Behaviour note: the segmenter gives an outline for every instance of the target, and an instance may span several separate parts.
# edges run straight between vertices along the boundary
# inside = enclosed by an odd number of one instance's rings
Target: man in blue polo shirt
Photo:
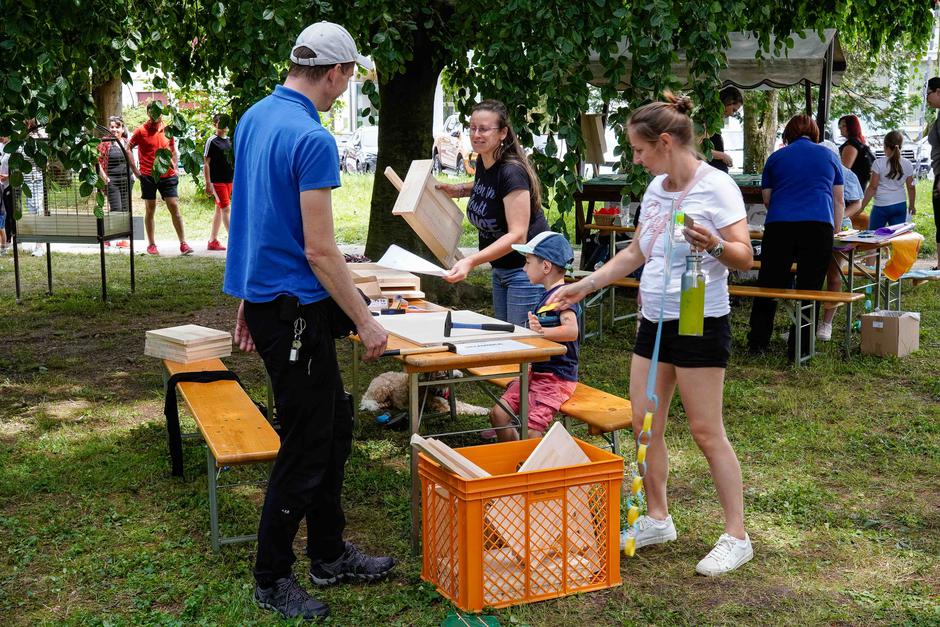
[[[258,604],[290,618],[312,619],[329,615],[327,606],[310,596],[291,574],[295,556],[291,548],[301,520],[306,518],[311,581],[320,586],[344,580],[371,581],[386,575],[396,563],[390,557],[370,557],[342,538],[345,524],[341,502],[344,468],[352,441],[352,404],[343,388],[333,339],[355,330],[362,342],[366,359],[375,359],[385,350],[387,337],[356,289],[333,235],[331,190],[340,185],[337,150],[334,138],[321,126],[318,111],[326,111],[345,90],[357,63],[371,70],[371,61],[360,55],[350,34],[339,25],[321,21],[302,31],[291,53],[292,63],[285,82],[246,112],[237,125],[231,225],[224,291],[242,300],[236,317],[235,340],[244,351],[258,349],[272,382],[280,426],[281,446],[270,477],[259,526],[254,598]]]

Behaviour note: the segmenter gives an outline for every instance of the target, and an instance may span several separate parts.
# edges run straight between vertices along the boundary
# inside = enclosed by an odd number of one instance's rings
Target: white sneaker
[[[816,340],[827,342],[831,340],[832,330],[832,323],[820,322],[816,335]]]
[[[743,541],[728,534],[722,534],[714,547],[705,558],[700,561],[696,568],[696,573],[707,576],[717,576],[732,571],[752,559],[753,555],[752,545],[747,533]]]
[[[638,518],[634,527],[621,531],[620,544],[620,550],[623,551],[628,537],[636,536],[635,548],[638,549],[647,546],[676,540],[677,532],[671,515],[662,521],[643,515]]]

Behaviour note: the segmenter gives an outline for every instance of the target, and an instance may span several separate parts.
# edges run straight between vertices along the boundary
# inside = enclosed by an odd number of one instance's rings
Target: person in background
[[[469,129],[473,148],[479,155],[473,184],[439,184],[435,186],[452,198],[470,197],[467,206],[467,219],[479,230],[479,251],[456,262],[443,279],[451,283],[463,281],[474,267],[489,262],[492,268],[493,309],[495,318],[521,326],[526,324],[529,312],[535,308],[544,293],[542,286],[532,284],[526,276],[524,257],[510,248],[514,244],[522,244],[549,228],[541,207],[540,183],[511,126],[506,106],[497,100],[484,100],[473,107]]]
[[[927,133],[928,142],[931,147],[931,167],[934,175],[932,191],[932,206],[934,217],[936,235],[935,236],[937,252],[937,262],[933,270],[940,270],[940,115],[930,126]],[[940,77],[931,77],[928,82],[926,88],[926,105],[934,109],[940,109]]]
[[[727,173],[733,165],[732,157],[725,151],[723,138],[720,132],[718,132],[709,137],[712,144],[712,158],[708,165]],[[720,99],[724,108],[723,115],[726,119],[736,114],[743,104],[743,95],[735,86],[727,86],[720,91]]]
[[[109,116],[109,130],[114,139],[113,141],[101,141],[98,146],[98,160],[97,169],[106,186],[106,193],[110,211],[115,212],[126,212],[130,210],[130,198],[133,179],[128,172],[136,167],[130,162],[133,158],[132,152],[128,147],[126,138],[127,132],[123,119],[119,116]],[[118,248],[124,248],[129,245],[125,239],[117,243]],[[106,247],[111,242],[105,242]]]
[[[13,209],[12,204],[8,208],[7,203],[7,189],[9,186],[9,154],[5,152],[4,148],[9,141],[9,137],[0,137],[0,255],[5,255],[7,251],[7,212],[12,213]]]
[[[215,133],[206,143],[204,153],[204,164],[203,169],[206,186],[206,194],[214,198],[216,207],[212,222],[210,237],[207,246],[208,251],[225,251],[226,247],[218,241],[218,234],[220,226],[223,222],[227,233],[229,229],[229,218],[232,188],[233,172],[232,146],[231,141],[227,136],[229,121],[229,115],[214,114],[213,123],[216,129]]]
[[[864,195],[859,182],[855,174],[843,165],[842,170],[844,181],[843,189],[844,213],[842,229],[852,228],[861,210],[861,201]],[[831,341],[832,323],[837,308],[842,305],[828,302],[825,307],[824,315],[817,328],[816,339],[822,341]],[[840,260],[833,254],[828,267],[826,278],[827,291],[842,292],[842,279],[839,267]],[[838,148],[832,141],[826,140],[820,144],[827,148],[838,158]]]
[[[783,132],[785,147],[772,153],[765,164],[762,176],[762,196],[768,209],[762,243],[762,262],[757,281],[759,287],[788,288],[793,284],[791,269],[793,261],[797,263],[795,287],[802,290],[821,290],[832,255],[833,234],[841,229],[844,207],[842,166],[837,158],[824,147],[818,144],[819,131],[815,121],[807,115],[796,115],[789,121]],[[775,299],[759,298],[754,300],[750,317],[749,350],[752,354],[761,354],[767,350],[772,335],[777,303]],[[791,359],[799,359],[801,355],[795,355],[795,327],[791,326],[788,342],[788,353]],[[804,328],[801,337],[801,353],[809,354],[811,329]]]
[[[837,121],[841,136],[846,140],[839,148],[841,159],[841,163],[853,171],[856,175],[863,189],[866,189],[871,175],[871,166],[875,160],[875,156],[870,149],[863,134],[859,118],[854,115],[844,115]]]
[[[180,254],[191,255],[194,251],[185,241],[183,220],[179,209],[177,168],[178,156],[174,139],[166,137],[160,108],[154,102],[148,106],[148,120],[134,131],[128,145],[130,149],[136,147],[138,151],[139,165],[135,164],[135,174],[140,181],[145,208],[145,216],[144,223],[148,245],[146,252],[151,255],[160,255],[156,244],[154,219],[156,208],[156,196],[158,189],[171,216],[172,222],[180,243]],[[169,149],[171,156],[170,168],[158,179],[153,177],[153,168],[158,150]]]
[[[369,360],[379,357],[387,346],[387,333],[369,311],[335,242],[331,190],[340,186],[337,146],[333,137],[321,124],[318,111],[329,111],[336,99],[346,91],[357,64],[372,70],[372,62],[359,54],[350,33],[340,25],[322,21],[304,29],[294,42],[285,82],[252,106],[240,119],[236,140],[231,227],[223,291],[241,300],[237,311],[234,341],[243,351],[258,350],[272,383],[279,422],[281,444],[269,478],[259,526],[254,591],[254,602],[287,618],[316,619],[328,616],[328,606],[309,595],[293,575],[294,543],[301,521],[306,520],[308,576],[315,585],[324,586],[343,581],[374,581],[388,574],[396,563],[391,557],[370,556],[344,538],[346,523],[342,501],[345,465],[352,449],[353,417],[351,397],[344,391],[334,340],[355,331]]]
[[[907,159],[901,156],[901,150],[904,138],[900,131],[895,130],[888,133],[884,139],[884,156],[876,159],[872,167],[872,176],[861,204],[862,213],[873,198],[874,204],[869,221],[869,230],[876,230],[884,226],[905,223],[916,211],[916,190],[913,178],[913,164]]]
[[[677,530],[668,508],[667,485],[669,471],[668,452],[664,435],[671,402],[677,388],[695,442],[706,457],[724,516],[724,529],[713,549],[696,565],[696,573],[708,576],[722,575],[741,566],[753,557],[753,549],[744,525],[743,487],[740,465],[725,430],[722,417],[725,374],[731,348],[730,306],[727,282],[729,269],[748,270],[754,262],[741,190],[729,176],[698,160],[691,118],[692,100],[665,92],[665,102],[653,102],[634,111],[626,125],[635,164],[643,166],[654,176],[642,198],[640,223],[631,243],[595,272],[577,282],[557,289],[548,300],[568,307],[646,263],[639,288],[643,295],[640,325],[634,345],[630,371],[630,394],[633,401],[633,434],[640,436],[647,404],[639,400],[645,398],[655,342],[661,341],[655,387],[659,402],[654,415],[644,480],[648,512],[621,534],[621,548],[632,536],[636,549],[677,539]],[[702,268],[706,278],[704,332],[701,337],[678,336],[680,285],[688,254],[705,251]],[[675,204],[695,222],[682,230],[683,241],[677,244],[670,259],[665,257],[667,239],[673,236],[672,213]],[[657,341],[657,321],[663,315],[662,337]],[[670,273],[669,285],[664,289],[667,267]]]

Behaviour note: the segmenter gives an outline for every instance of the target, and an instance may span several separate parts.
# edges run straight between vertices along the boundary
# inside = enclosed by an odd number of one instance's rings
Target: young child
[[[874,199],[874,206],[870,214],[869,229],[876,230],[887,225],[895,225],[911,220],[915,212],[916,191],[913,176],[913,164],[901,155],[904,137],[900,131],[891,131],[884,138],[884,156],[877,159],[871,167],[871,178],[863,199],[860,212],[864,212],[870,200]]]
[[[573,251],[565,236],[547,230],[535,236],[526,245],[512,245],[513,249],[526,255],[526,262],[524,268],[531,283],[543,285],[546,290],[534,312],[528,312],[528,327],[547,339],[565,345],[568,352],[551,357],[548,361],[532,363],[529,381],[528,433],[530,438],[541,437],[563,403],[571,397],[577,385],[579,344],[579,324],[580,306],[576,304],[565,310],[545,305],[552,293],[563,285],[566,268],[573,262]],[[511,415],[498,403],[491,410],[490,417],[499,441],[518,440],[518,434],[511,424]],[[519,381],[513,381],[500,400],[518,414],[519,406]]]

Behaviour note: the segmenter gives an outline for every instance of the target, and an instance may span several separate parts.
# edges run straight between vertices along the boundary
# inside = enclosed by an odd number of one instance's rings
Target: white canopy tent
[[[794,44],[792,48],[785,48],[778,54],[765,54],[760,58],[756,57],[759,47],[758,38],[751,33],[735,32],[729,34],[730,46],[727,50],[727,66],[720,74],[722,85],[734,85],[743,89],[758,89],[762,87],[781,88],[803,83],[807,88],[807,112],[811,113],[810,85],[820,85],[820,95],[818,103],[817,122],[823,128],[828,117],[829,99],[832,84],[838,84],[846,67],[846,59],[839,44],[836,29],[825,29],[821,38],[815,31],[805,31],[791,34]],[[591,85],[609,84],[609,77],[605,76],[598,52],[592,51],[589,62],[593,77]],[[631,57],[626,40],[622,40],[615,56],[622,57],[626,66],[619,87],[624,88],[629,80]],[[678,51],[678,61],[672,64],[672,72],[684,83],[688,83],[688,67],[685,51]],[[771,50],[775,40],[771,36]]]

